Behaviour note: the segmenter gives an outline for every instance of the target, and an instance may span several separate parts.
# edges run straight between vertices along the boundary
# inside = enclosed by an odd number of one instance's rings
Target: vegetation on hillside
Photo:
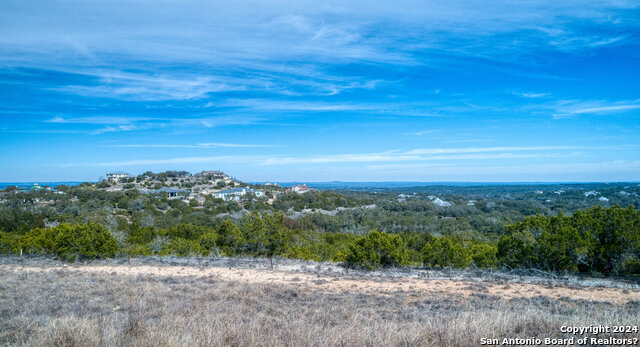
[[[640,274],[640,233],[638,188],[606,185],[547,189],[547,193],[521,187],[432,187],[427,192],[425,187],[417,187],[413,191],[316,191],[303,194],[287,193],[283,187],[261,186],[267,193],[262,197],[248,196],[238,201],[225,201],[208,196],[204,201],[171,199],[162,194],[142,192],[136,189],[108,191],[94,184],[84,184],[75,187],[57,186],[58,192],[48,191],[20,192],[11,187],[5,190],[0,206],[0,254],[48,254],[67,260],[120,256],[174,255],[199,257],[230,256],[288,257],[307,260],[340,261],[348,265],[373,269],[382,266],[423,265],[428,267],[533,268],[544,270],[612,274]],[[157,174],[147,173],[138,178],[165,180],[185,176],[184,171]],[[606,194],[617,199],[610,202],[628,202],[628,208],[623,208],[592,197]],[[540,203],[540,195],[547,199],[546,193],[563,202],[550,206]],[[439,206],[430,194],[438,194],[452,206]],[[597,194],[586,194],[585,189],[598,190]],[[566,215],[558,207],[568,206]]]

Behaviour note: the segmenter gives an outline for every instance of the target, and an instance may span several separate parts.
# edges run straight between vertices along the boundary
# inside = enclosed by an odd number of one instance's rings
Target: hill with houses
[[[208,170],[192,174],[185,171],[168,171],[157,174],[149,171],[136,176],[120,171],[107,172],[105,178],[95,185],[98,189],[110,192],[120,192],[130,189],[135,189],[144,194],[159,194],[164,195],[169,199],[179,199],[188,202],[193,200],[202,205],[209,196],[227,201],[237,201],[246,197],[267,197],[266,203],[273,204],[280,193],[289,192],[300,194],[316,190],[303,184],[284,188],[277,184],[268,182],[263,185],[255,185],[244,183],[219,170]]]

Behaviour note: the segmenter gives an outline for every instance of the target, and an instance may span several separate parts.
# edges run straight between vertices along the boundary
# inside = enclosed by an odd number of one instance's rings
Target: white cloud
[[[137,100],[142,101],[171,100],[184,100],[202,97],[208,93],[246,90],[245,86],[240,79],[223,78],[207,76],[151,75],[139,73],[126,73],[118,71],[109,71],[90,74],[84,71],[83,74],[97,78],[97,84],[69,85],[54,88],[64,92],[95,97],[106,97]]]
[[[292,157],[270,157],[261,161],[262,165],[314,164],[343,163],[378,162],[390,162],[413,161],[417,162],[432,161],[490,160],[505,159],[541,158],[564,157],[579,155],[579,153],[549,153],[550,150],[559,150],[576,149],[580,147],[560,146],[548,146],[546,147],[501,147],[469,148],[451,148],[415,149],[407,151],[391,151],[379,153],[349,154],[341,154],[310,156]],[[512,152],[520,152],[522,151],[539,151],[543,153],[509,153]]]
[[[519,92],[515,92],[515,91],[510,93],[521,97],[528,98],[538,98],[547,97],[551,95],[550,93],[541,93],[523,92],[525,93]]]
[[[322,67],[334,63],[366,62],[399,65],[425,64],[435,66],[444,61],[433,55],[427,58],[416,53],[430,51],[495,60],[518,62],[520,57],[544,49],[571,51],[592,49],[625,41],[626,36],[620,34],[637,28],[637,0],[584,1],[572,0],[552,3],[542,0],[519,2],[500,1],[489,4],[479,0],[454,1],[438,0],[427,2],[405,0],[398,2],[375,0],[364,6],[358,3],[331,1],[321,4],[308,0],[295,2],[274,2],[248,1],[241,4],[197,1],[181,4],[178,12],[173,2],[159,1],[71,3],[67,1],[49,1],[47,6],[16,0],[6,0],[0,19],[3,34],[0,38],[1,62],[8,66],[29,66],[55,69],[72,66],[87,73],[97,66],[108,68],[128,63],[133,71],[148,70],[149,65],[156,67],[193,66],[211,68],[231,74],[181,76],[169,74],[150,75],[145,73],[117,72],[100,73],[100,86],[69,86],[67,90],[83,93],[113,93],[117,97],[139,97],[151,100],[174,98],[196,98],[209,92],[272,84],[283,90],[290,89],[291,85],[282,86],[267,74],[287,75],[298,82],[316,80],[326,93],[343,91],[352,81],[331,84],[332,76]],[[311,74],[291,73],[292,69],[307,69]],[[101,79],[112,73],[114,85]],[[356,81],[355,86],[366,86],[371,81]],[[589,30],[589,25],[598,25],[597,33]]]
[[[622,113],[626,111],[631,111],[640,109],[640,100],[620,101],[607,102],[605,101],[589,101],[567,100],[557,102],[555,105],[548,106],[554,111],[553,117],[557,119],[574,117],[580,115],[586,115],[590,114],[597,115],[617,113]]]
[[[416,132],[407,133],[404,135],[420,136],[429,135],[435,133],[440,132],[440,130],[432,129],[426,129],[428,130],[424,130]]]
[[[603,106],[578,109],[571,111],[572,114],[582,114],[589,113],[594,114],[611,113],[621,111],[640,109],[640,104],[633,104],[631,105],[617,105]]]
[[[118,148],[204,148],[202,149],[211,148],[216,148],[220,147],[227,148],[267,148],[276,147],[275,145],[259,144],[246,144],[224,143],[201,143],[197,144],[188,145],[180,144],[130,144],[114,145],[110,145],[107,147]]]
[[[510,146],[498,146],[494,147],[477,147],[455,148],[422,148],[411,150],[405,153],[412,154],[438,154],[461,153],[474,153],[497,152],[504,152],[537,151],[562,150],[579,149],[585,147],[569,146],[524,146],[520,147]]]
[[[567,150],[586,149],[609,149],[623,148],[628,149],[632,147],[626,146],[617,147],[613,146],[598,147],[550,146],[512,147],[504,146],[498,147],[444,148],[422,148],[404,151],[395,150],[377,153],[348,153],[307,156],[251,155],[204,157],[186,157],[162,159],[149,159],[93,164],[87,165],[100,166],[128,166],[150,164],[202,163],[220,160],[239,162],[249,165],[267,166],[272,165],[329,164],[333,163],[416,162],[414,163],[440,161],[486,161],[508,159],[555,158],[564,158],[581,156],[585,153],[575,151],[567,152]],[[109,147],[201,148],[226,147],[252,148],[257,147],[270,147],[270,145],[256,145],[221,143],[203,143],[194,145],[151,144],[131,145],[113,145]]]
[[[205,163],[226,162],[224,163],[244,161],[250,159],[247,157],[221,156],[212,156],[210,157],[188,157],[164,159],[142,159],[108,162],[102,162],[93,164],[90,166],[107,167],[117,167],[134,166],[157,165],[182,164]],[[84,166],[86,165],[73,164],[69,164],[75,166]]]
[[[222,147],[243,148],[258,148],[263,147],[261,148],[270,147],[277,147],[273,145],[259,144],[245,144],[223,143],[202,143],[198,145],[200,146],[207,147]]]
[[[456,163],[397,163],[368,165],[365,171],[379,174],[390,175],[399,179],[419,181],[438,181],[495,182],[555,182],[580,181],[587,182],[602,181],[602,177],[607,177],[611,181],[630,181],[637,180],[637,173],[640,169],[640,161],[622,161],[570,162],[557,164],[551,163],[546,163],[523,165],[472,165]]]
[[[136,130],[140,130],[141,129],[137,126],[133,125],[121,125],[117,126],[109,126],[102,128],[96,130],[92,132],[93,135],[97,135],[112,132],[124,132]]]
[[[168,120],[168,118],[139,117],[107,116],[76,117],[65,117],[57,116],[49,120],[44,121],[50,123],[73,124],[116,125],[123,125],[132,124],[138,122],[146,122]]]

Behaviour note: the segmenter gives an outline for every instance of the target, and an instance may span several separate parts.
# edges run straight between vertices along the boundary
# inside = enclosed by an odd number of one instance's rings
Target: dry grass
[[[523,292],[521,297],[511,297],[491,292],[492,285],[484,283],[435,281],[408,279],[357,279],[265,270],[160,266],[158,272],[136,271],[140,266],[94,264],[63,267],[47,262],[13,263],[5,261],[0,268],[0,345],[65,346],[202,346],[206,345],[221,346],[406,346],[421,345],[444,346],[473,346],[479,344],[480,338],[529,337],[563,337],[558,328],[563,325],[638,325],[639,301],[618,301],[584,300],[566,288],[568,295],[557,298],[533,294],[522,284],[511,282],[506,290]],[[572,289],[587,292],[592,297],[609,290]],[[536,290],[563,290],[563,287],[545,285]],[[426,291],[420,284],[431,284],[437,289]],[[638,290],[626,290],[632,299]],[[236,276],[223,276],[223,269]],[[273,280],[258,280],[261,274]],[[437,288],[437,282],[452,286]],[[507,286],[495,284],[496,289]]]

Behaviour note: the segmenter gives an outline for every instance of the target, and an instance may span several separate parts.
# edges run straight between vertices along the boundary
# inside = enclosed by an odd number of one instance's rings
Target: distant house
[[[163,187],[152,192],[157,193],[162,193],[166,195],[168,199],[173,199],[177,198],[181,196],[185,196],[189,195],[190,191],[186,189],[177,189],[165,187]]]
[[[436,206],[446,207],[450,207],[451,205],[451,203],[443,200],[437,197],[433,200],[432,199],[433,204],[438,205]]]
[[[18,190],[21,192],[41,191],[47,191],[58,192],[56,189],[46,186],[39,185],[38,183],[34,183],[33,186],[21,188]]]
[[[208,171],[203,171],[195,174],[194,176],[201,179],[204,178],[214,180],[225,180],[229,179],[229,176],[223,172],[218,170],[212,170]]]
[[[264,195],[264,192],[257,190],[255,190],[249,187],[243,187],[239,188],[236,188],[219,191],[213,194],[215,198],[220,198],[226,201],[233,200],[239,200],[241,196],[243,196],[249,193],[253,193],[256,197],[260,197]]]
[[[306,193],[312,191],[316,190],[314,189],[309,187],[305,184],[301,184],[303,185],[296,185],[292,186],[288,189],[286,190],[289,192],[294,192],[300,194]]]
[[[34,183],[34,185],[30,187],[26,188],[26,190],[33,191],[39,191],[44,189],[47,187],[41,186],[38,183]]]
[[[132,176],[128,173],[120,171],[115,171],[113,172],[107,172],[106,175],[106,179],[109,181],[118,181],[122,179],[131,177]]]

